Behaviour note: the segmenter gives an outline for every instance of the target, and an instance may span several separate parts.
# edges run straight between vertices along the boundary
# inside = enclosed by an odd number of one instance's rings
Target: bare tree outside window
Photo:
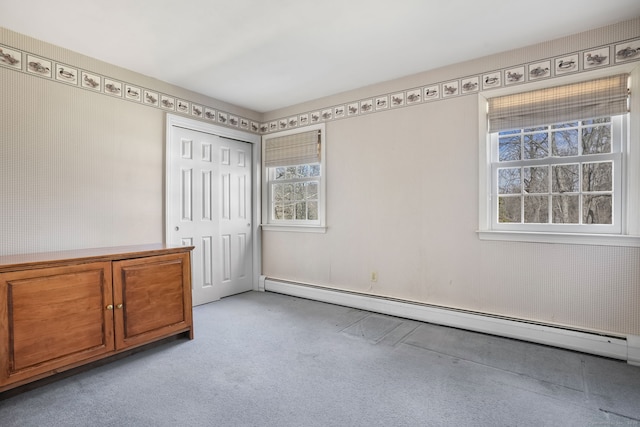
[[[499,132],[498,137],[498,166],[496,170],[497,200],[498,223],[549,224],[613,224],[614,189],[613,185],[614,161],[599,159],[598,155],[612,153],[611,132],[611,117],[577,121]]]
[[[303,165],[297,165],[278,167],[273,168],[273,174],[274,178],[271,184],[272,210],[271,214],[273,219],[278,220],[304,221],[311,220],[318,220],[319,186],[320,164],[305,164]]]

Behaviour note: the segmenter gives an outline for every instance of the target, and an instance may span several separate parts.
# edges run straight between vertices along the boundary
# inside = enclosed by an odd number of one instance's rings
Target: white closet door
[[[191,245],[195,246],[192,256],[192,281],[194,306],[217,300],[223,297],[252,289],[252,267],[251,144],[224,138],[208,133],[172,126],[169,154],[170,161],[167,195],[168,234],[167,241],[173,244]]]

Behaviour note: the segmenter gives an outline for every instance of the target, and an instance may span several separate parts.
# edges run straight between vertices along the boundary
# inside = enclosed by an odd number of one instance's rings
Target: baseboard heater
[[[309,284],[294,282],[262,276],[260,280],[260,290],[325,302],[419,321],[537,343],[626,361],[631,364],[640,366],[640,336],[631,335],[623,336],[602,334],[595,332],[580,330],[510,318],[395,299],[330,288]]]

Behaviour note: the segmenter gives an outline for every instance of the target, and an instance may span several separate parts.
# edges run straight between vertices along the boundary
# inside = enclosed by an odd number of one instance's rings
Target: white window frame
[[[492,228],[497,231],[511,231],[583,233],[612,234],[621,234],[623,221],[622,206],[623,189],[622,182],[622,159],[624,155],[624,146],[622,142],[627,140],[627,114],[611,117],[611,153],[579,155],[564,157],[548,157],[543,159],[508,161],[502,162],[498,161],[498,132],[489,134],[491,155],[491,214]],[[498,216],[498,184],[497,179],[498,169],[507,168],[516,168],[542,166],[553,166],[563,164],[575,164],[605,162],[613,163],[613,210],[613,224],[567,224],[547,223],[543,224],[533,223],[502,223],[495,221]],[[551,138],[549,138],[549,149],[551,149]]]
[[[316,130],[320,130],[320,166],[319,189],[318,212],[318,220],[311,221],[297,220],[275,220],[271,218],[271,213],[273,208],[272,203],[271,191],[274,175],[273,168],[269,168],[262,165],[263,186],[262,187],[262,229],[266,231],[278,231],[301,232],[322,233],[326,233],[326,140],[325,123],[263,135],[262,140],[262,158],[265,158],[266,141],[269,139]]]
[[[525,88],[519,87],[502,89],[478,95],[479,129],[479,222],[477,233],[481,240],[576,244],[640,247],[640,187],[640,142],[640,66],[636,64],[628,64],[597,71],[545,81],[527,84]],[[536,226],[515,227],[498,225],[494,220],[493,197],[492,140],[487,127],[487,98],[571,83],[622,73],[630,73],[631,91],[631,111],[628,115],[626,130],[628,136],[623,142],[621,164],[621,173],[618,184],[622,191],[620,211],[621,221],[619,232],[593,233],[575,229],[570,233],[560,227],[561,231],[551,231]]]

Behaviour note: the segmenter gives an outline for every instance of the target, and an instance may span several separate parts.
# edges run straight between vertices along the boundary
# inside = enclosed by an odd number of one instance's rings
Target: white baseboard
[[[640,364],[640,336],[620,337],[608,336],[586,331],[581,331],[520,321],[516,319],[500,318],[482,314],[438,307],[331,289],[305,284],[295,283],[268,278],[264,278],[264,289],[267,291],[305,298],[405,318],[516,339],[623,360],[631,364]]]

